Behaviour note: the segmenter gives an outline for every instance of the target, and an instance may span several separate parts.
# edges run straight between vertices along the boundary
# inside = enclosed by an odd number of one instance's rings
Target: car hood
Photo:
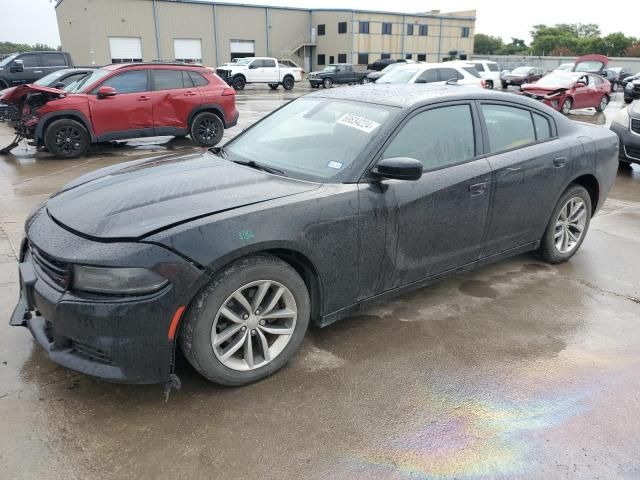
[[[629,105],[628,107],[628,111],[630,115],[637,118],[640,117],[640,102],[636,101]]]
[[[51,197],[47,203],[47,211],[54,220],[76,233],[94,238],[115,239],[139,238],[188,221],[241,207],[301,193],[317,188],[318,184],[273,175],[233,163],[209,153],[189,155],[172,155],[118,165],[95,171],[79,178]]]
[[[42,86],[31,84],[16,86],[3,90],[0,99],[3,103],[10,104],[18,103],[24,96],[30,93],[43,93],[54,96],[63,97],[67,95],[67,93],[61,90],[55,88]]]
[[[523,92],[534,94],[543,95],[559,91],[567,90],[571,90],[572,87],[552,86],[539,86],[536,84],[525,84],[522,88]]]

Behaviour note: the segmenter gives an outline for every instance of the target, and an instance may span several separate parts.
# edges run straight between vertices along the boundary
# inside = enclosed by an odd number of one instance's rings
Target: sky
[[[624,3],[616,3],[621,8],[609,8],[601,2],[589,1],[582,2],[551,0],[537,0],[533,2],[507,2],[495,0],[435,0],[431,2],[418,2],[414,0],[246,0],[242,2],[227,2],[301,7],[308,8],[343,8],[364,9],[412,13],[434,10],[448,11],[477,9],[476,33],[484,33],[501,37],[508,43],[511,37],[524,38],[528,43],[530,39],[529,32],[534,24],[577,23],[598,23],[604,34],[621,31],[628,35],[640,37],[640,25],[636,15],[625,15]],[[0,0],[1,24],[0,41],[9,41],[19,43],[44,43],[54,46],[60,45],[53,0]]]

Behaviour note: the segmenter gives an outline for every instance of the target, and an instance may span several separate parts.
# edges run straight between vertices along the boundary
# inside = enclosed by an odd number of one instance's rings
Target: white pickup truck
[[[295,83],[301,81],[303,72],[302,68],[282,67],[275,58],[265,57],[245,57],[231,64],[226,64],[216,68],[216,74],[224,80],[236,90],[243,90],[246,84],[250,84],[259,83],[268,84],[272,90],[276,90],[280,84],[286,90],[290,90],[294,87]]]

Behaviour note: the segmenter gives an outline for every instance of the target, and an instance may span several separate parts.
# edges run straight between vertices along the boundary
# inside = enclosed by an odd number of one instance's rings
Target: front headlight
[[[613,123],[616,123],[628,129],[630,120],[629,118],[629,114],[627,108],[623,108],[612,120]]]
[[[632,82],[628,82],[626,85],[625,90],[629,90],[629,91],[633,90],[634,86]]]
[[[110,268],[75,265],[73,268],[73,288],[79,290],[88,292],[108,294],[122,294],[129,295],[150,293],[160,289],[168,283],[167,279],[152,271],[144,268]]]

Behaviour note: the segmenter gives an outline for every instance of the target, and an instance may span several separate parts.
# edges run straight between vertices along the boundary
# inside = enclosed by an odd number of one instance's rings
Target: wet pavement
[[[602,212],[595,218],[581,251],[566,265],[548,266],[530,255],[520,256],[368,308],[364,313],[321,330],[312,328],[300,353],[281,372],[257,384],[233,389],[217,387],[200,378],[182,358],[177,367],[184,387],[165,404],[161,386],[124,386],[105,383],[61,368],[47,360],[26,329],[10,328],[7,323],[18,294],[16,254],[26,215],[49,194],[82,173],[122,161],[166,152],[198,150],[189,141],[164,138],[104,146],[85,158],[65,162],[22,146],[0,162],[0,479],[173,478],[312,479],[544,479],[557,478],[640,479],[640,327],[640,167],[620,168],[614,188]],[[226,133],[231,137],[289,99],[309,90],[298,87],[292,92],[273,92],[257,87],[239,94],[240,124]],[[604,125],[622,104],[617,96],[605,113],[575,112],[575,119]],[[0,123],[0,144],[9,143],[10,131]]]

